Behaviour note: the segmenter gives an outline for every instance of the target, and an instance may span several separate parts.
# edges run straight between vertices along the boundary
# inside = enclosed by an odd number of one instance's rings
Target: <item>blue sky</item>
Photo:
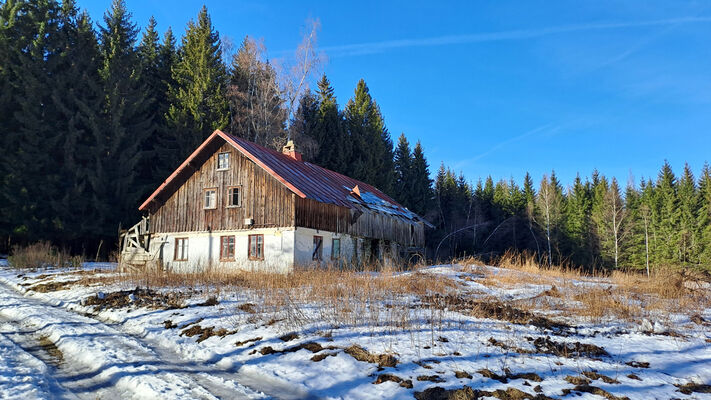
[[[561,1],[374,2],[262,2],[205,0],[218,32],[238,43],[246,35],[262,38],[271,56],[280,57],[297,47],[307,18],[320,18],[319,47],[330,57],[324,69],[335,88],[340,105],[347,103],[359,78],[364,78],[381,109],[394,140],[403,131],[412,143],[420,139],[434,173],[442,161],[471,180],[490,175],[496,179],[512,177],[520,183],[527,170],[537,181],[553,168],[565,184],[571,183],[577,172],[587,177],[594,168],[625,183],[628,179],[655,176],[666,158],[679,175],[686,161],[697,175],[705,161],[711,160],[711,1]],[[151,15],[156,17],[161,32],[170,26],[181,36],[187,22],[197,14],[203,2],[190,1],[126,0],[136,22],[143,28]],[[79,6],[87,9],[96,22],[110,5],[110,0],[79,0]]]

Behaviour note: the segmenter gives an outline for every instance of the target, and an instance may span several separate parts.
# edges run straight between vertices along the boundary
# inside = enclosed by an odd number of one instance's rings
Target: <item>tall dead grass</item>
[[[50,244],[48,241],[43,241],[25,246],[16,245],[12,247],[11,255],[7,258],[10,266],[17,269],[66,268],[79,268],[84,259],[80,256],[72,256],[66,251]]]
[[[114,278],[114,282],[120,282],[125,285],[158,288],[190,288],[203,290],[211,294],[238,293],[253,312],[241,317],[249,320],[236,323],[253,322],[258,318],[269,323],[282,322],[284,326],[294,329],[310,324],[320,324],[325,327],[350,326],[369,327],[375,329],[414,329],[422,320],[427,324],[438,323],[442,321],[441,311],[441,309],[424,316],[425,311],[413,308],[418,298],[447,293],[457,286],[455,282],[445,277],[416,271],[403,272],[393,267],[377,271],[373,268],[362,270],[346,270],[334,267],[319,268],[296,268],[288,274],[271,273],[254,271],[238,271],[210,270],[198,273],[177,273],[155,269],[127,272]]]
[[[197,273],[177,273],[153,269],[124,273],[113,279],[127,285],[161,289],[190,288],[204,290],[206,294],[237,293],[251,313],[239,313],[238,323],[262,321],[267,323],[282,322],[285,327],[295,329],[311,323],[326,327],[363,326],[381,330],[412,330],[426,328],[434,334],[451,316],[452,308],[421,300],[443,298],[450,293],[463,298],[482,296],[475,291],[464,291],[462,284],[441,275],[414,270],[404,271],[393,265],[367,267],[356,270],[347,270],[331,266],[323,268],[296,268],[288,274],[210,269]],[[650,277],[634,272],[583,272],[568,265],[549,267],[544,259],[543,266],[534,255],[508,253],[494,262],[499,269],[493,270],[474,258],[458,260],[467,279],[476,281],[486,286],[513,289],[533,285],[547,286],[538,295],[508,302],[514,306],[535,313],[581,318],[599,322],[615,320],[637,322],[644,318],[663,319],[673,314],[685,313],[691,315],[711,306],[707,288],[700,284],[704,278],[681,269],[656,268]]]
[[[509,252],[489,264],[502,268],[495,273],[478,267],[485,264],[472,257],[458,261],[461,265],[469,266],[483,276],[482,283],[488,286],[512,288],[533,284],[544,284],[554,286],[556,291],[548,291],[534,298],[521,301],[520,305],[545,311],[557,311],[584,317],[597,322],[612,319],[630,321],[637,321],[643,318],[666,316],[676,313],[691,315],[711,306],[711,298],[709,294],[710,275],[698,271],[668,266],[653,268],[649,276],[639,271],[586,271],[567,264],[549,266],[545,259],[540,260],[533,254]]]

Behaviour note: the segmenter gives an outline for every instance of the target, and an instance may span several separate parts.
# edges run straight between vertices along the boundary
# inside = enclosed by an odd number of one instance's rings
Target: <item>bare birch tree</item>
[[[301,98],[309,89],[311,81],[320,74],[321,70],[327,59],[325,53],[318,50],[318,32],[322,26],[319,19],[313,20],[309,19],[306,23],[301,42],[295,51],[293,58],[284,61],[280,63],[280,82],[288,114],[288,121],[292,120],[298,106]]]
[[[291,58],[280,60],[269,60],[263,40],[246,37],[232,59],[232,78],[229,92],[232,116],[231,129],[232,133],[263,145],[277,149],[285,144],[289,133],[287,127],[292,120],[301,99],[308,91],[310,81],[314,78],[325,61],[325,56],[317,50],[317,33],[320,28],[320,21],[308,21],[302,41]]]

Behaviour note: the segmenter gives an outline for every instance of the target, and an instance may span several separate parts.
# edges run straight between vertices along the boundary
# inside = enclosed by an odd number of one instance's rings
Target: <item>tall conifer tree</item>
[[[419,215],[427,215],[432,203],[432,181],[430,177],[429,166],[424,154],[424,151],[419,140],[413,151],[411,175],[411,189],[412,187],[410,209]]]
[[[315,159],[317,164],[329,169],[346,174],[349,172],[349,160],[351,148],[351,142],[346,134],[342,113],[339,111],[333,87],[331,85],[325,74],[324,74],[318,83],[318,114],[317,123],[313,135],[318,145],[318,151]]]
[[[349,172],[352,177],[373,185],[386,193],[392,192],[395,175],[393,161],[393,145],[378,105],[373,99],[365,82],[361,79],[357,85],[354,96],[346,105],[345,113],[346,125],[353,145],[350,165],[353,167]]]
[[[413,181],[412,172],[413,174],[412,167],[413,161],[410,146],[403,132],[399,137],[397,146],[394,155],[394,164],[396,177],[395,184],[394,193],[398,201],[408,207],[412,202],[413,191],[412,187]]]
[[[141,67],[135,46],[138,32],[136,25],[131,20],[131,14],[127,11],[124,0],[114,0],[110,10],[104,16],[104,25],[100,27],[102,63],[100,74],[103,81],[105,97],[105,136],[97,145],[98,161],[92,183],[96,190],[96,196],[102,200],[97,202],[101,215],[105,216],[102,224],[106,236],[114,236],[119,223],[125,227],[132,225],[139,216],[136,205],[148,189],[146,184],[139,179],[144,156],[141,152],[145,145],[151,121],[148,96],[141,77]]]
[[[172,68],[174,84],[169,88],[170,106],[167,113],[167,122],[173,136],[163,155],[164,159],[176,167],[216,129],[224,129],[229,124],[229,108],[226,94],[228,79],[227,71],[222,59],[222,49],[218,32],[214,29],[206,7],[202,6],[196,21],[189,21],[179,54],[179,58]]]

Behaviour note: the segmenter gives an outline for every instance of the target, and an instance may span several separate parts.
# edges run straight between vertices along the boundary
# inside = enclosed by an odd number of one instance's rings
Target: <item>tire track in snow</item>
[[[34,347],[41,335],[52,342],[62,354],[64,360],[54,368],[55,378],[60,386],[80,398],[184,398],[211,399],[228,398],[232,399],[265,397],[263,395],[233,381],[221,381],[208,376],[212,371],[206,368],[202,370],[195,364],[162,354],[139,340],[101,322],[22,294],[5,283],[0,282],[0,318],[16,327],[13,338],[28,348]]]

